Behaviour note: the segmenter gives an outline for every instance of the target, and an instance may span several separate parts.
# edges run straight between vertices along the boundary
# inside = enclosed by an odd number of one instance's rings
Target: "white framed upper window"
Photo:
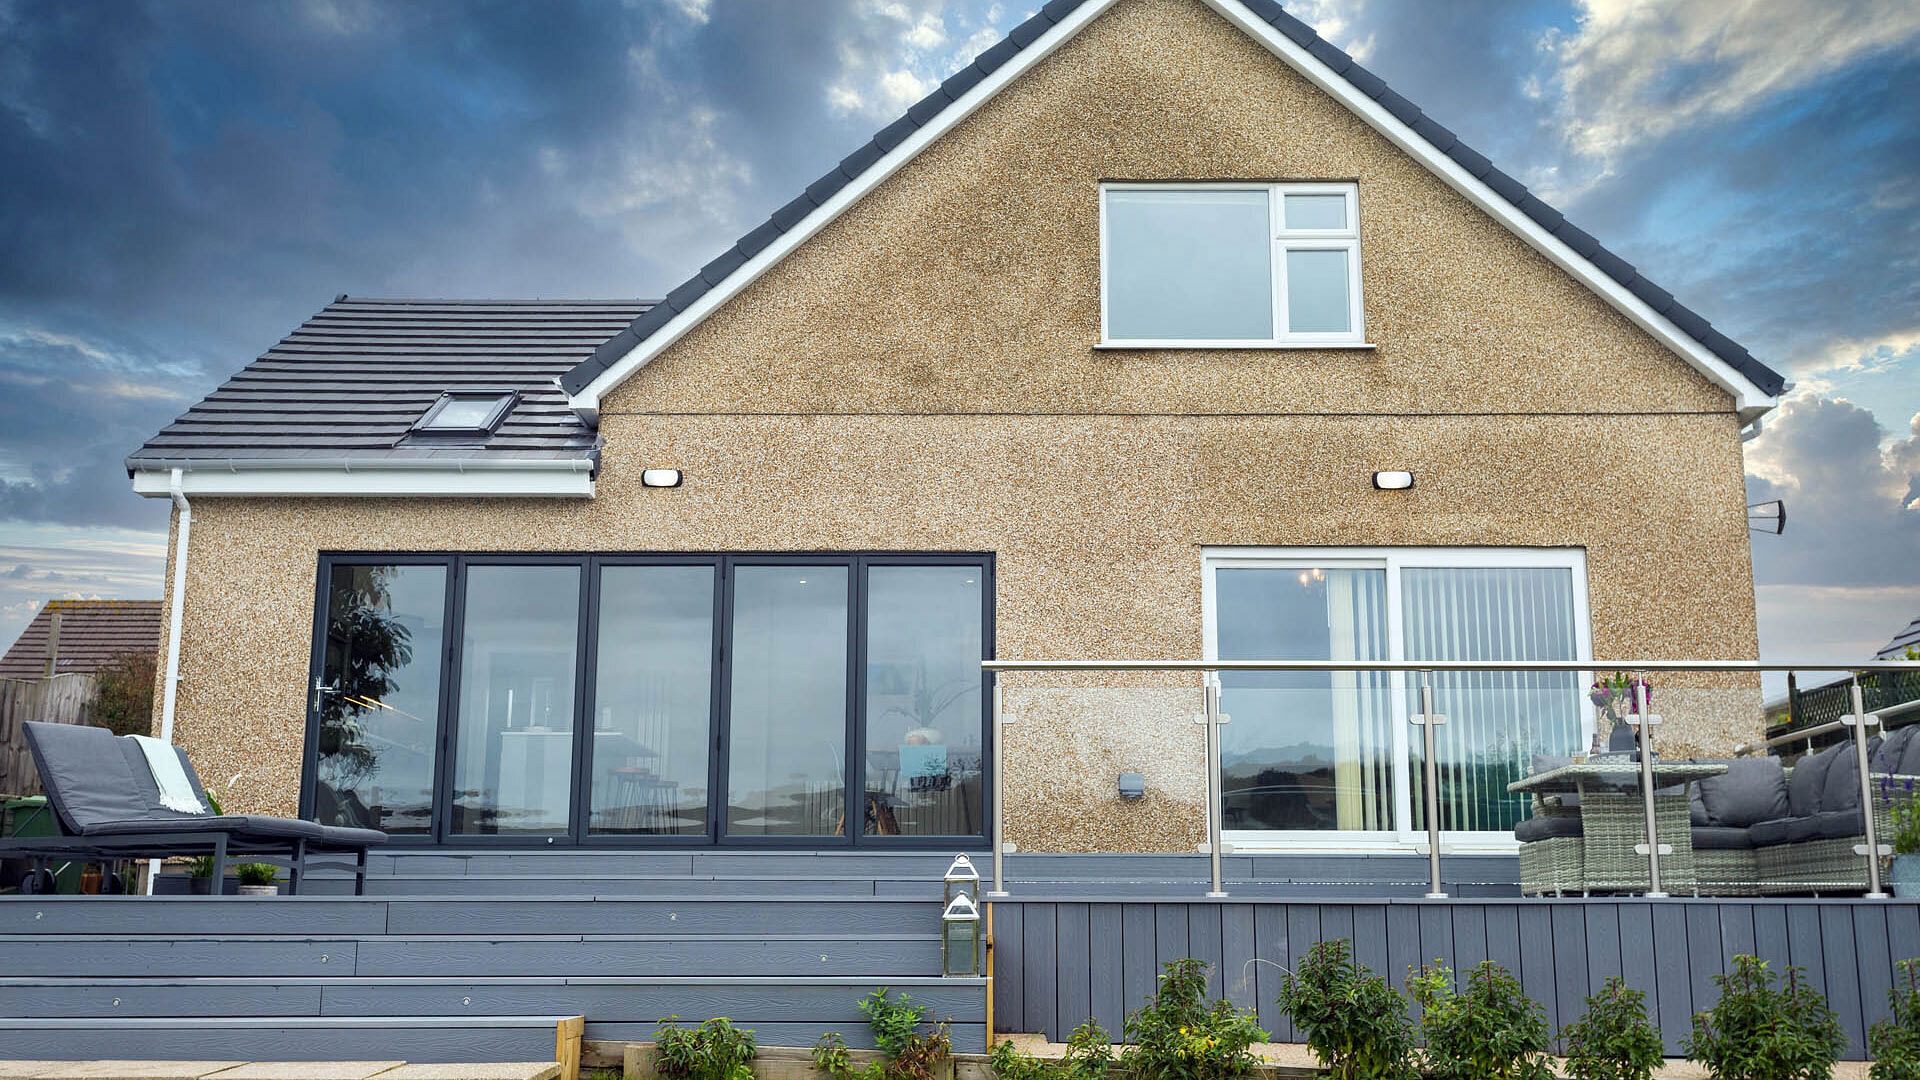
[[[1102,346],[1159,348],[1336,347],[1364,345],[1357,189],[1352,183],[1215,183],[1199,184],[1105,183],[1100,190]]]

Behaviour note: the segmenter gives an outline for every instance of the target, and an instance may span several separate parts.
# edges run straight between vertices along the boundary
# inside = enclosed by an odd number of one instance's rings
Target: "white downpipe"
[[[170,496],[177,515],[168,629],[168,642],[163,689],[162,713],[159,737],[164,743],[172,744],[175,719],[182,632],[187,559],[192,515],[191,505],[183,492],[183,469],[173,468],[170,474]],[[152,895],[155,881],[160,871],[161,859],[149,859],[145,893]]]

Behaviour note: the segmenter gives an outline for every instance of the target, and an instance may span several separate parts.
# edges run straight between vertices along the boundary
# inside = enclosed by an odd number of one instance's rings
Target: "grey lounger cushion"
[[[146,833],[168,833],[228,832],[244,837],[282,839],[321,839],[325,828],[315,823],[301,820],[247,815],[210,815],[199,817],[182,815],[177,818],[164,821],[148,818],[98,823],[89,827],[85,836],[124,835]]]
[[[1698,824],[1741,827],[1790,816],[1787,779],[1778,758],[1736,758],[1724,762],[1728,769],[1725,774],[1704,778],[1696,784],[1700,805],[1705,809],[1707,820]]]
[[[381,831],[354,827],[318,825],[309,821],[302,824],[315,824],[320,831],[320,838],[321,843],[350,847],[364,847],[385,843],[388,835]]]
[[[1817,812],[1820,808],[1820,797],[1830,768],[1839,747],[1835,746],[1800,758],[1793,767],[1789,779],[1790,816],[1801,817]]]

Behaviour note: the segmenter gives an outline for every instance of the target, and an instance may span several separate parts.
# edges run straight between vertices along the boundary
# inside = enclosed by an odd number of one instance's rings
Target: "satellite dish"
[[[1783,534],[1787,523],[1787,514],[1783,500],[1773,500],[1754,504],[1747,507],[1750,532],[1774,535]]]

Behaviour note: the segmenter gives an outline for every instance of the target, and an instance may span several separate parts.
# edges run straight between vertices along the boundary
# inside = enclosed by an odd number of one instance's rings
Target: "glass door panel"
[[[1222,672],[1222,710],[1232,721],[1222,728],[1223,828],[1236,831],[1378,832],[1394,830],[1394,730],[1391,686],[1385,674],[1364,672]],[[1220,568],[1216,576],[1217,651],[1220,659],[1385,660],[1389,655],[1385,569],[1301,567]]]
[[[1448,720],[1436,729],[1441,828],[1451,831],[1507,832],[1528,814],[1528,798],[1507,793],[1507,785],[1529,773],[1534,755],[1568,755],[1580,747],[1582,677],[1572,672],[1433,672],[1434,709]],[[1580,657],[1572,570],[1562,567],[1409,567],[1400,572],[1406,659],[1413,660],[1572,660]],[[1421,745],[1411,744],[1414,828],[1426,829]]]
[[[459,708],[454,743],[452,832],[465,835],[565,833],[569,828],[572,797],[573,724],[580,615],[580,567],[576,565],[477,565],[466,571]]]
[[[978,566],[919,566],[875,565],[868,570],[866,623],[864,832],[868,835],[969,836],[982,831],[982,572]]]
[[[709,749],[711,744],[715,569],[710,566],[607,566],[601,571],[592,738],[587,748],[591,793],[590,832],[599,835],[705,835],[708,830]]]
[[[334,565],[328,575],[321,682],[314,695],[316,713],[315,818],[323,824],[380,829],[393,834],[431,833],[442,680],[447,571],[440,565]]]
[[[727,741],[728,802],[725,829],[729,836],[845,836],[848,679],[849,569],[846,565],[824,566],[747,564],[734,569]]]

